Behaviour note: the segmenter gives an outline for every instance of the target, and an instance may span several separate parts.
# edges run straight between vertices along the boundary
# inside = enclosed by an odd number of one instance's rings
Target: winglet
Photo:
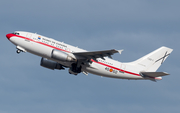
[[[125,50],[123,50],[116,50],[120,53],[119,54],[123,53],[121,52]]]

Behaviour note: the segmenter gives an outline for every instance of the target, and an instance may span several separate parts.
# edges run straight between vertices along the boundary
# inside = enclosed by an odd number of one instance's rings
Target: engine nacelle
[[[64,69],[62,65],[54,61],[46,59],[47,58],[42,58],[41,61],[40,65],[43,67],[54,70],[55,69],[60,69],[58,70]]]
[[[51,58],[52,58],[59,61],[64,61],[75,62],[78,61],[74,58],[73,58],[67,54],[58,50],[54,49],[53,49],[51,54]]]

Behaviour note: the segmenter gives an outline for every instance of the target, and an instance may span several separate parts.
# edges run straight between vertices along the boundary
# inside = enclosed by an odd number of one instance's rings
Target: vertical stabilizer
[[[140,71],[149,72],[156,72],[156,71],[166,59],[170,54],[173,50],[173,49],[166,47],[165,48],[164,46],[152,52],[137,60],[133,62],[132,63],[136,65],[138,69],[139,67]]]

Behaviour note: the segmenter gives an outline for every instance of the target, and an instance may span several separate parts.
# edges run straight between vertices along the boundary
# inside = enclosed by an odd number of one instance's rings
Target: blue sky
[[[38,0],[18,0],[14,1],[6,0],[1,0],[0,5],[0,31],[1,41],[0,68],[1,72],[0,77],[0,113],[47,113],[51,112],[58,113],[107,113],[115,113],[119,112],[128,113],[132,113],[147,112],[145,113],[160,112],[166,113],[173,112],[180,112],[180,97],[179,82],[180,78],[179,71],[180,68],[179,63],[180,51],[179,53],[180,43],[180,21],[179,8],[180,0],[126,0],[75,0],[46,0],[42,1]],[[113,56],[114,59],[123,62],[133,61],[162,46],[166,46],[175,50],[172,53],[158,70],[170,73],[171,75],[164,77],[162,81],[155,82],[149,81],[121,80],[122,79],[104,78],[90,74],[87,76],[80,74],[77,76],[69,75],[67,69],[62,71],[53,71],[40,67],[40,57],[27,53],[16,54],[16,47],[6,39],[5,35],[18,30],[23,31],[36,32],[45,36],[91,51],[113,49],[125,49],[121,55],[117,54]]]

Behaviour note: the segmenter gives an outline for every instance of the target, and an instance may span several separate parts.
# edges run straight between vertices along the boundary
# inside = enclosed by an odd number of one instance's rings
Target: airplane
[[[35,33],[20,31],[15,31],[14,33],[10,33],[6,35],[7,39],[15,45],[17,49],[18,54],[22,52],[28,52],[39,56],[42,57],[40,63],[41,66],[50,69],[55,70],[53,69],[64,70],[65,68],[69,68],[69,73],[72,74],[76,75],[80,73],[82,73],[86,75],[89,73],[97,75],[104,77],[108,77],[115,78],[133,80],[152,80],[150,81],[162,80],[162,76],[170,75],[168,73],[164,72],[156,72],[157,70],[170,54],[173,50],[173,49],[163,46],[156,50],[142,57],[137,60],[131,62],[123,63],[120,62],[112,59],[112,55],[116,53],[117,53],[121,54],[123,50],[117,50],[115,49],[99,51],[87,51],[83,49],[69,45],[63,42],[60,42],[50,38]]]

